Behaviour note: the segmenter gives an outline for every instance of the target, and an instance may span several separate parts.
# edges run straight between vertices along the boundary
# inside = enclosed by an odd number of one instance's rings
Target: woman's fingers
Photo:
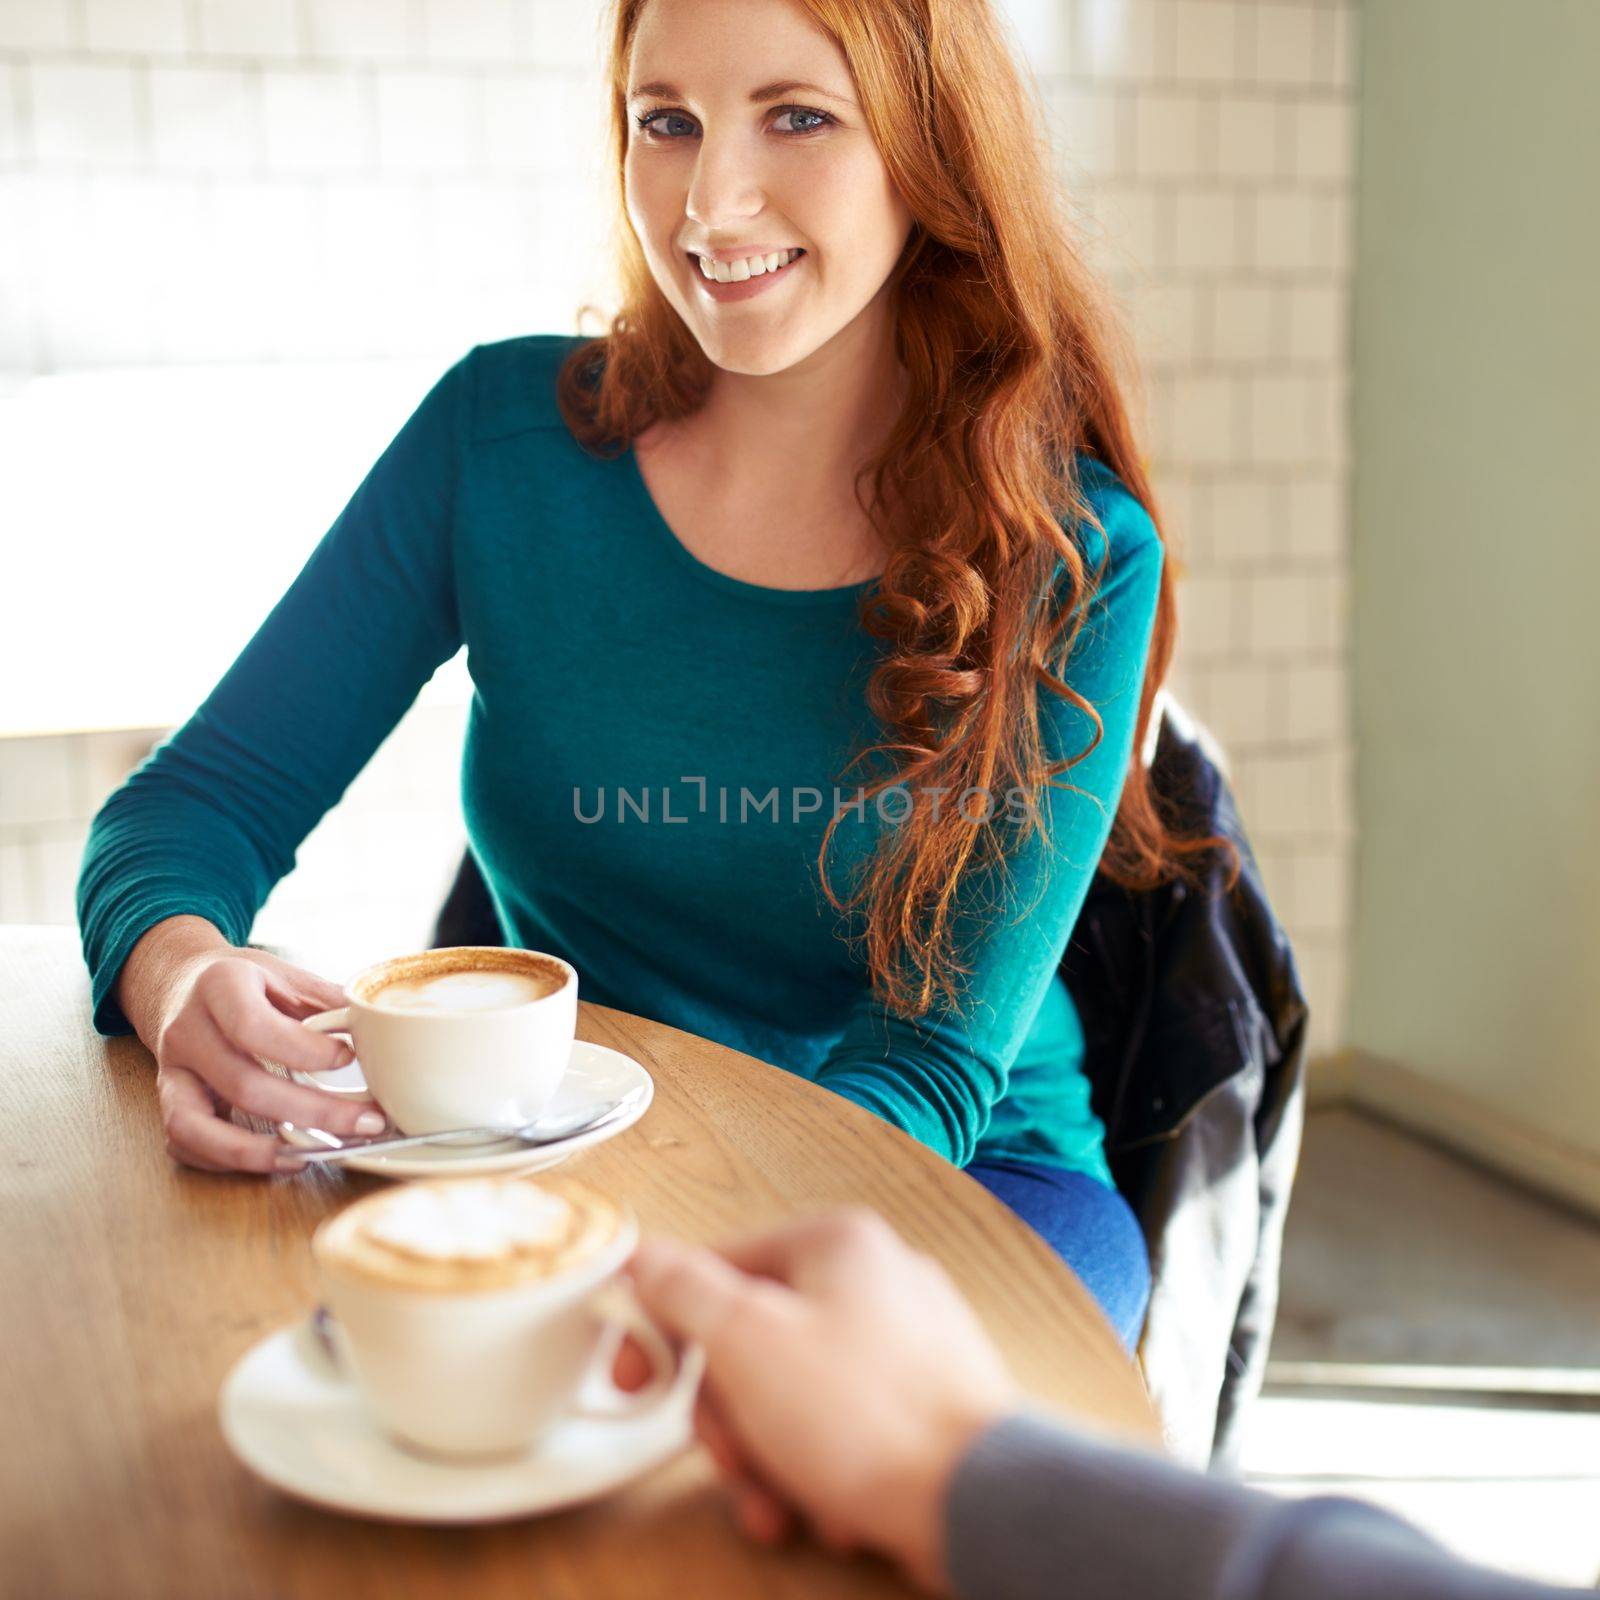
[[[167,1146],[175,1158],[202,1170],[270,1172],[300,1170],[305,1159],[271,1136],[233,1123],[231,1108],[265,1119],[323,1127],[339,1134],[376,1134],[387,1128],[387,1118],[371,1100],[324,1094],[264,1068],[260,1056],[302,1072],[324,1072],[347,1064],[354,1057],[347,1042],[304,1028],[295,1018],[344,1002],[343,990],[263,952],[243,949],[200,964],[172,1014],[163,1021],[157,1043],[158,1081]]]
[[[332,1095],[301,1085],[269,1071],[225,1036],[212,1022],[209,1037],[201,1040],[196,1055],[205,1059],[204,1076],[209,1084],[242,1111],[274,1121],[293,1121],[296,1125],[318,1127],[336,1134],[377,1134],[387,1126],[387,1119],[374,1102]]]
[[[280,1147],[276,1138],[241,1128],[219,1115],[211,1095],[197,1075],[182,1067],[170,1066],[160,1069],[159,1094],[168,1152],[176,1159],[206,1171],[275,1171]]]
[[[269,992],[279,1008],[296,1020],[321,1012],[341,1008],[349,1004],[348,994],[339,986],[301,969],[266,969]]]
[[[343,1040],[307,1028],[277,1010],[264,990],[259,992],[232,990],[215,999],[208,999],[207,1012],[215,1026],[235,1047],[293,1070],[308,1072],[332,1071],[349,1064],[354,1058],[350,1046]]]

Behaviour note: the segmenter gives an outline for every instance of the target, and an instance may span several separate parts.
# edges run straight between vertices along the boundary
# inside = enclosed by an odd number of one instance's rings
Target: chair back
[[[1179,882],[1136,893],[1096,876],[1060,965],[1083,1027],[1092,1106],[1105,1124],[1107,1156],[1115,1181],[1139,1218],[1150,1256],[1153,1290],[1139,1351],[1148,1385],[1161,1411],[1173,1453],[1197,1467],[1231,1464],[1237,1456],[1242,1415],[1262,1380],[1276,1309],[1282,1230],[1299,1149],[1308,1009],[1286,933],[1272,912],[1214,740],[1171,696],[1163,697],[1149,769],[1162,811],[1182,834],[1222,834],[1240,851],[1241,877],[1227,889],[1224,859],[1213,858],[1197,886]]]

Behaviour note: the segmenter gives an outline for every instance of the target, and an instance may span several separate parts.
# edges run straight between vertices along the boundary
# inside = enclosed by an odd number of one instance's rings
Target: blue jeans
[[[1125,1346],[1131,1350],[1137,1345],[1149,1299],[1151,1280],[1145,1243],[1135,1215],[1122,1194],[1086,1174],[1028,1162],[1009,1160],[972,1163],[964,1170],[1038,1233],[1078,1276],[1108,1316]]]

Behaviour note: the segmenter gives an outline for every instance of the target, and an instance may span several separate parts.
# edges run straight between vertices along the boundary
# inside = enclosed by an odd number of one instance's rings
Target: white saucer
[[[576,1153],[614,1137],[641,1119],[653,1098],[653,1081],[643,1065],[615,1049],[586,1041],[575,1041],[567,1070],[545,1115],[552,1119],[579,1118],[636,1092],[640,1097],[617,1120],[601,1128],[532,1150],[509,1139],[470,1145],[423,1145],[386,1155],[353,1156],[339,1165],[385,1177],[402,1178],[543,1170],[554,1166]],[[368,1091],[358,1060],[334,1072],[321,1074],[291,1073],[295,1081],[340,1097],[362,1096]],[[319,1147],[303,1130],[279,1124],[278,1133],[288,1143],[303,1148]]]
[[[686,1367],[674,1395],[641,1417],[560,1421],[525,1457],[508,1461],[456,1463],[412,1453],[395,1443],[371,1418],[355,1383],[340,1373],[321,1348],[307,1320],[276,1331],[246,1353],[228,1373],[219,1395],[219,1420],[226,1443],[247,1468],[284,1493],[331,1509],[395,1520],[431,1523],[476,1523],[547,1512],[597,1498],[673,1457],[691,1441],[690,1409],[699,1373]]]

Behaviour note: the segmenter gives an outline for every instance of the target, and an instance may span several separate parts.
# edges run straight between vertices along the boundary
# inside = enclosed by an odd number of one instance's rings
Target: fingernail
[[[359,1115],[355,1123],[354,1131],[360,1134],[373,1135],[383,1132],[387,1124],[386,1118],[380,1113],[376,1112],[366,1112]]]
[[[280,1154],[275,1157],[275,1171],[282,1173],[292,1173],[302,1171],[307,1164],[303,1157]]]

